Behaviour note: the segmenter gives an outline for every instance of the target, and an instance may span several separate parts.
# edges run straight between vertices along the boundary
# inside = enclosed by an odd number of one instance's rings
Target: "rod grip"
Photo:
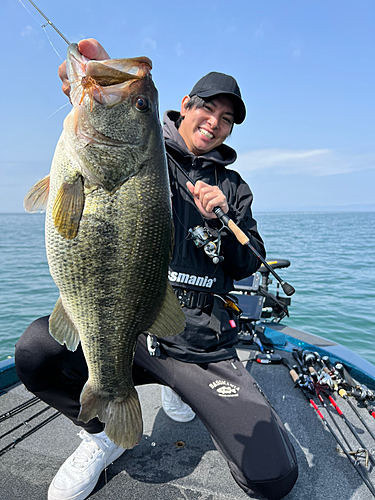
[[[244,245],[248,244],[249,240],[249,239],[243,231],[235,224],[233,220],[229,219],[228,224],[229,229],[231,230],[241,244]]]
[[[292,368],[289,372],[290,375],[294,383],[298,382],[299,376],[295,370],[293,369]]]

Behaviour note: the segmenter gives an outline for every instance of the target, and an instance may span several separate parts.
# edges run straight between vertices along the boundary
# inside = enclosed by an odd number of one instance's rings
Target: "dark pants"
[[[245,492],[261,494],[270,499],[282,499],[293,487],[298,473],[295,453],[284,427],[277,414],[259,391],[254,379],[237,359],[202,364],[184,363],[163,354],[159,357],[150,356],[146,344],[146,336],[140,335],[133,364],[133,378],[135,385],[154,383],[166,385],[175,390],[194,411],[208,430],[217,448],[227,461],[234,479]],[[104,426],[97,418],[85,424],[77,419],[80,407],[79,399],[82,388],[88,377],[88,372],[81,346],[74,352],[69,351],[54,340],[48,332],[48,317],[43,317],[33,322],[17,343],[15,359],[18,376],[28,390],[72,420],[75,424],[84,428],[90,433],[100,432]]]

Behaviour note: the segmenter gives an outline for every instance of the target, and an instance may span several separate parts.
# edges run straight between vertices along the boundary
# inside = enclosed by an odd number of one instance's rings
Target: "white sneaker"
[[[114,444],[107,436],[104,431],[98,434],[89,434],[85,430],[81,430],[78,435],[83,441],[72,455],[62,465],[52,481],[48,491],[48,500],[85,500],[95,487],[102,471],[126,450]]]
[[[186,404],[182,400],[171,388],[161,385],[162,405],[165,412],[170,419],[180,422],[188,422],[194,419],[195,414],[191,408]]]

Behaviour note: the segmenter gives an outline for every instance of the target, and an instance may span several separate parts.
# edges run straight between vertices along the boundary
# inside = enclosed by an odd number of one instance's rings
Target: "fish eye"
[[[150,107],[149,100],[144,96],[137,96],[134,103],[135,107],[138,111],[143,112],[147,111]]]

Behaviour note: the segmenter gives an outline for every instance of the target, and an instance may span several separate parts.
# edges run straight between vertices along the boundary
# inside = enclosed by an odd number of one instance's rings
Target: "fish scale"
[[[49,319],[51,336],[74,351],[80,341],[90,375],[81,393],[81,409],[78,418],[86,422],[96,417],[106,424],[106,434],[119,446],[130,448],[139,442],[142,432],[141,410],[132,378],[132,363],[138,336],[146,331],[159,336],[177,335],[184,329],[184,315],[167,278],[172,249],[173,231],[169,185],[164,146],[158,114],[157,93],[146,65],[145,58],[140,58],[140,75],[119,77],[120,82],[99,92],[96,88],[82,97],[77,76],[85,67],[88,71],[90,62],[80,55],[75,44],[68,47],[67,65],[74,77],[72,84],[73,109],[65,120],[63,132],[56,148],[49,179],[45,178],[29,191],[25,199],[25,208],[31,211],[41,208],[38,201],[45,198],[43,194],[48,190],[48,202],[46,212],[46,251],[51,274],[61,294]],[[102,76],[115,64],[118,75],[122,60],[102,62]],[[136,108],[138,96],[142,96],[142,105],[147,98],[150,107],[142,114]],[[134,69],[135,59],[123,61],[124,72],[130,66]],[[100,100],[95,100],[95,91],[100,93]],[[110,94],[114,91],[115,105]]]

